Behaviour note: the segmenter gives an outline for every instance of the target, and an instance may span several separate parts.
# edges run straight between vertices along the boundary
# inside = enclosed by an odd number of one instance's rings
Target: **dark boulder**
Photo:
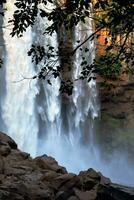
[[[127,187],[111,183],[111,181],[100,173],[98,173],[92,169],[88,169],[87,171],[83,171],[76,175],[72,173],[67,173],[66,169],[58,165],[57,161],[53,158],[45,155],[32,159],[29,154],[19,151],[15,142],[9,137],[2,133],[0,133],[0,200],[134,200],[134,188]]]

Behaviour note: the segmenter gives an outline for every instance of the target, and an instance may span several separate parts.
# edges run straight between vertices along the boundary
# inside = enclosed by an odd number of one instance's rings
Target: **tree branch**
[[[77,50],[90,39],[93,37],[94,37],[94,35],[100,31],[103,27],[100,27],[100,28],[95,31],[95,32],[90,35],[88,36],[90,37],[88,37],[80,44],[73,50],[71,54],[74,55]]]

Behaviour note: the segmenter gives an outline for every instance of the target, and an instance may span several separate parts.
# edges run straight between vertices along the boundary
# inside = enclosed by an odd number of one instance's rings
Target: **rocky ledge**
[[[66,169],[58,165],[54,158],[45,155],[32,159],[29,154],[22,152],[17,149],[17,144],[9,137],[5,133],[0,133],[0,200],[134,200],[134,188],[127,187],[111,183],[111,181],[100,173],[97,173],[94,169],[89,169],[86,171],[81,171],[78,176],[72,173],[67,173]]]

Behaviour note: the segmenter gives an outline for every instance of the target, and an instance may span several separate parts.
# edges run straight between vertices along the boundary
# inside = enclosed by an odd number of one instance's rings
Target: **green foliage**
[[[126,0],[99,0],[95,3],[94,8],[95,8],[94,17],[96,20],[96,28],[103,27],[103,29],[107,30],[107,34],[105,39],[106,51],[116,50],[118,55],[118,59],[122,59],[123,60],[131,65],[134,65],[134,56],[133,45],[133,41],[130,42],[131,35],[134,30],[134,1],[130,0],[124,1]],[[108,40],[110,37],[110,45],[108,44]],[[99,38],[102,35],[98,35]]]
[[[0,5],[2,5],[8,1],[5,0],[0,0]]]
[[[65,93],[69,95],[72,95],[73,89],[73,82],[70,80],[66,80],[68,81],[61,81],[60,91],[61,93]]]
[[[31,49],[28,52],[28,56],[31,56],[33,64],[34,62],[37,67],[40,63],[43,66],[37,75],[32,78],[34,79],[36,78],[45,80],[48,79],[47,81],[49,85],[52,85],[50,80],[47,78],[52,77],[56,78],[59,77],[61,68],[58,64],[57,66],[57,62],[59,58],[59,55],[55,48],[53,46],[47,45],[47,46],[46,50],[43,46],[36,45],[32,45]]]
[[[11,33],[11,36],[17,35],[19,37],[23,36],[23,32],[25,32],[28,27],[33,25],[37,16],[38,12],[38,1],[28,0],[16,0],[15,6],[17,7],[17,11],[16,9],[13,16],[13,19],[8,22],[13,24],[13,29]]]
[[[85,47],[84,49],[79,49],[84,52],[83,53],[84,57],[83,55],[81,63],[82,69],[79,79],[80,78],[81,80],[85,80],[84,79],[88,81],[88,82],[92,80],[90,79],[96,79],[95,74],[96,72],[93,64],[89,63],[88,64],[87,58],[89,55],[89,50],[90,52],[89,48]]]
[[[98,73],[99,74],[104,77],[106,78],[113,79],[117,79],[120,74],[122,65],[120,60],[118,58],[117,60],[117,55],[116,55],[112,53],[107,53],[109,54],[106,54],[98,58],[98,59],[94,61],[94,66]]]
[[[79,22],[86,23],[86,18],[90,18],[94,20],[96,26],[96,30],[90,35],[83,39],[83,41],[79,41],[77,47],[71,51],[69,56],[74,56],[77,50],[83,49],[84,53],[81,64],[82,70],[79,79],[85,79],[88,81],[95,78],[95,74],[96,72],[105,77],[109,78],[116,79],[120,73],[121,69],[121,64],[120,60],[121,58],[124,62],[134,64],[134,51],[132,51],[131,46],[127,44],[129,38],[132,32],[134,32],[134,2],[131,0],[96,0],[98,1],[90,0],[66,0],[63,6],[57,3],[59,1],[51,0],[16,0],[15,4],[16,8],[13,17],[9,22],[9,23],[13,24],[13,28],[11,32],[12,37],[16,35],[19,37],[23,36],[23,34],[29,26],[33,26],[38,15],[42,18],[45,18],[51,22],[44,32],[44,34],[48,34],[53,37],[52,35],[54,31],[55,32],[59,33],[62,27],[68,31],[76,26]],[[44,46],[36,45],[32,45],[31,49],[28,52],[28,56],[31,56],[32,60],[37,66],[40,64],[42,65],[41,69],[33,79],[37,78],[42,80],[46,79],[49,85],[51,85],[51,77],[57,78],[57,77],[61,78],[63,67],[56,64],[59,60],[69,65],[68,70],[72,71],[71,70],[71,65],[67,56],[64,56],[64,52],[60,52],[60,42],[59,45],[59,50],[54,49],[54,47],[48,45],[45,50]],[[94,64],[89,63],[86,53],[89,53],[89,47],[81,48],[88,40],[94,40],[95,36],[98,38],[101,36],[99,32],[102,29],[107,29],[108,34],[105,39],[105,48],[107,53],[95,61]],[[61,80],[61,85],[60,92],[66,92],[70,95],[72,93],[73,85],[71,80],[66,81]],[[117,40],[119,35],[122,35],[123,38],[121,42]],[[7,0],[0,0],[0,5],[1,7]],[[45,9],[50,5],[56,5],[51,9]],[[116,49],[117,55],[112,54],[113,50]],[[110,45],[108,43],[108,38],[111,38]],[[44,8],[39,6],[44,4]],[[93,7],[91,10],[91,2]],[[4,12],[1,12],[2,16]]]
[[[3,6],[6,2],[6,0],[0,0],[0,16],[4,17],[2,16],[4,16],[4,11]]]

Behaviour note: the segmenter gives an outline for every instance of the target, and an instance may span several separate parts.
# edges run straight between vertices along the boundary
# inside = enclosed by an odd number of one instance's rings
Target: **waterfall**
[[[96,164],[90,161],[89,156],[96,154],[94,144],[93,138],[94,124],[94,118],[98,116],[99,107],[97,100],[97,94],[96,81],[92,79],[89,83],[82,81],[78,81],[74,82],[74,88],[73,93],[71,97],[66,97],[62,98],[59,93],[60,81],[52,79],[52,86],[48,85],[44,80],[40,83],[40,91],[38,97],[38,111],[40,124],[39,127],[39,143],[38,154],[47,154],[52,156],[56,158],[60,164],[66,166],[69,171],[77,172],[90,166],[95,167]],[[45,36],[45,40],[42,36],[38,37],[38,32],[40,31],[40,27],[43,27],[42,33],[47,23],[50,23],[39,18],[37,21],[38,26],[36,31],[37,37],[35,41],[40,44],[44,44],[45,48],[46,48],[48,44],[53,46],[57,49],[57,38],[55,34],[52,35],[52,37]],[[87,20],[87,22],[84,28],[83,35],[79,29],[83,28],[81,23],[77,26],[75,31],[74,48],[77,44],[76,40],[81,40],[85,37],[92,33],[92,30],[87,30],[87,28],[92,26],[91,24],[92,22]],[[79,58],[83,55],[78,51],[74,57],[73,63],[73,67],[72,78],[76,80],[79,76],[81,70]],[[87,55],[87,59],[90,65],[92,63],[95,55],[94,48],[94,42],[89,41],[84,45],[87,45],[90,49]],[[86,158],[82,157],[85,153]]]
[[[47,154],[53,156],[62,164],[66,166],[68,170],[75,172],[92,165],[90,162],[86,163],[88,159],[83,157],[84,153],[87,156],[94,153],[93,135],[94,125],[94,119],[98,114],[97,90],[95,79],[88,83],[83,81],[78,81],[74,82],[74,88],[72,96],[68,98],[64,101],[59,92],[60,80],[52,78],[51,80],[52,86],[47,83],[47,80],[34,80],[28,79],[37,73],[37,68],[41,68],[44,63],[40,63],[38,66],[34,66],[27,54],[28,49],[30,48],[32,43],[43,45],[45,49],[50,45],[54,46],[56,52],[58,47],[57,35],[55,33],[51,36],[44,36],[41,34],[50,23],[49,21],[45,21],[38,16],[37,21],[33,31],[30,27],[21,39],[16,37],[11,38],[10,35],[11,29],[7,29],[3,32],[6,49],[5,65],[6,71],[6,94],[4,98],[4,102],[2,105],[2,117],[6,128],[3,130],[8,133],[18,144],[20,149],[27,151],[33,156],[43,154]],[[81,23],[76,26],[73,46],[75,47],[77,43],[76,40],[81,40],[88,35],[91,34],[91,30],[78,30],[81,29],[87,29],[92,26],[90,21],[88,19],[84,27]],[[78,51],[74,57],[73,66],[72,78],[76,79],[79,77],[81,69],[80,64],[80,57],[82,57],[82,52]],[[89,52],[86,56],[89,63],[92,63],[95,54],[94,51],[94,42],[89,41],[85,44],[90,48]],[[6,4],[7,10],[5,17],[4,24],[6,25],[8,21],[12,16],[15,9],[13,3]]]
[[[5,82],[5,69],[2,67],[0,70],[0,117],[1,131],[3,131],[5,127],[4,122],[2,118],[2,106],[4,102],[5,90],[6,90],[5,87],[6,83]],[[1,35],[0,40],[0,56],[1,54],[0,58],[3,60],[4,60],[5,52],[6,54],[5,49],[3,35],[3,31],[4,30],[0,29],[0,37]],[[0,27],[4,26],[3,25],[3,20],[4,19],[0,18]],[[0,8],[1,10],[1,6]]]
[[[91,64],[95,56],[94,41],[88,41],[80,48],[83,50],[78,50],[73,58],[73,66],[71,75],[72,81],[74,78],[74,85],[73,94],[69,96],[59,94],[60,83],[60,79],[51,79],[52,86],[48,84],[47,80],[41,80],[31,79],[40,69],[44,63],[41,63],[36,66],[31,62],[31,58],[27,56],[27,52],[33,43],[43,45],[45,49],[52,45],[55,49],[56,52],[58,48],[58,42],[57,35],[47,36],[41,34],[50,23],[49,21],[45,21],[38,16],[35,25],[32,29],[28,28],[26,32],[22,38],[15,37],[11,38],[10,34],[12,27],[3,28],[3,39],[1,36],[0,40],[5,46],[0,52],[4,50],[5,55],[3,59],[4,63],[3,69],[0,73],[0,130],[8,134],[17,142],[19,148],[30,153],[34,157],[38,155],[45,154],[52,156],[62,165],[66,167],[68,171],[77,173],[81,170],[87,169],[91,167],[102,172],[105,175],[110,177],[114,181],[128,184],[133,183],[133,169],[127,162],[127,157],[124,153],[112,154],[109,161],[102,157],[96,144],[95,131],[95,119],[98,115],[99,109],[96,81],[92,80],[89,82],[81,80],[77,80],[80,75],[82,69],[80,64],[84,55],[89,64]],[[79,23],[74,30],[74,35],[72,39],[72,44],[73,48],[76,48],[78,40],[82,41],[91,34],[93,25],[91,20],[86,19],[86,24]],[[9,18],[11,18],[15,9],[14,5],[14,1],[6,4],[7,11],[5,14],[4,22],[0,22],[6,26],[8,22]],[[87,53],[83,52],[85,47],[90,48]],[[60,65],[60,61],[57,61],[56,65]],[[117,167],[122,170],[116,171]]]
[[[38,143],[37,154],[46,154],[53,155],[60,141],[61,127],[61,121],[60,117],[61,113],[61,100],[59,92],[60,85],[60,81],[58,77],[56,80],[53,76],[49,77],[44,80],[38,81],[39,89],[39,93],[37,96],[37,110],[39,122],[38,129]],[[52,36],[47,35],[44,37],[43,33],[47,27],[51,25],[51,22],[47,20],[42,19],[39,15],[35,24],[35,34],[34,41],[35,39],[35,44],[39,45],[43,45],[46,50],[48,47],[48,45],[54,47],[54,53],[55,55],[58,49],[58,44],[57,37],[56,33],[53,33]],[[54,67],[55,69],[58,64],[59,66],[59,60],[58,62],[57,58],[53,58],[53,63],[55,63]],[[53,9],[54,6],[51,4],[49,4],[49,10]],[[39,63],[38,68],[45,65],[43,63]],[[51,85],[47,82],[50,77],[51,81]],[[47,59],[45,64],[49,63],[49,59]]]
[[[36,96],[38,92],[38,88],[36,84],[36,81],[32,82],[27,81],[23,81],[23,77],[27,77],[29,76],[31,77],[36,73],[29,57],[27,57],[27,52],[32,42],[32,33],[30,27],[24,37],[20,38],[15,37],[11,38],[10,34],[12,26],[7,28],[3,30],[3,32],[6,49],[6,55],[4,65],[6,72],[6,92],[4,100],[2,106],[2,118],[5,124],[5,129],[4,131],[8,133],[17,143],[20,149],[30,152],[32,155],[36,155],[37,142],[38,126],[38,122],[35,111],[36,109]],[[9,18],[12,18],[12,15],[15,9],[13,1],[7,3],[6,6],[7,11],[5,14],[4,23],[5,27],[8,23]]]
[[[98,117],[99,109],[98,97],[96,84],[96,80],[92,80],[89,82],[82,80],[78,80],[79,77],[82,70],[81,63],[83,55],[85,57],[89,65],[94,61],[95,55],[94,41],[87,41],[81,48],[80,50],[77,50],[76,54],[73,60],[73,75],[74,83],[74,87],[70,109],[68,112],[69,130],[69,136],[70,144],[68,156],[71,157],[70,163],[73,163],[71,167],[69,166],[70,171],[78,172],[80,170],[88,168],[88,166],[96,168],[97,164],[97,159],[98,155],[97,149],[94,143],[94,118]],[[74,40],[73,45],[75,49],[78,45],[77,41],[84,41],[88,36],[92,34],[93,30],[92,28],[93,26],[92,21],[87,18],[85,24],[79,22],[74,31]],[[90,49],[85,55],[84,51],[86,47]],[[94,156],[94,160],[93,161],[92,156]]]
[[[75,82],[75,85],[73,95],[73,102],[76,108],[75,121],[75,126],[80,128],[80,122],[84,122],[88,119],[87,118],[91,119],[91,125],[90,123],[89,129],[87,134],[91,137],[93,130],[94,118],[98,117],[99,109],[98,97],[96,85],[96,80],[91,79],[91,81],[81,81],[79,80]],[[74,61],[74,67],[73,76],[76,81],[80,76],[82,69],[81,65],[83,56],[85,57],[88,64],[90,65],[92,64],[95,57],[95,53],[94,42],[89,40],[83,45],[81,49],[76,52],[76,55]],[[78,44],[77,45],[77,41],[84,41],[88,36],[92,34],[93,31],[92,26],[93,28],[92,20],[86,19],[85,24],[81,23],[78,24],[75,29],[75,35],[74,48],[76,48]],[[86,52],[88,53],[83,52],[87,47],[90,50]],[[90,137],[90,144],[93,142]],[[91,76],[93,75],[91,72]],[[90,120],[88,120],[88,124],[89,122]]]

